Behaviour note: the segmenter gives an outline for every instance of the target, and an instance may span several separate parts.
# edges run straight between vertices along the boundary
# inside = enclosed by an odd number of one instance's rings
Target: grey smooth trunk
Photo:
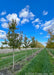
[[[14,70],[14,48],[13,50],[13,72]]]

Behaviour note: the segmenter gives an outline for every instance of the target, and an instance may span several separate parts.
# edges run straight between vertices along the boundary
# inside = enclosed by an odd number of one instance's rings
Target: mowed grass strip
[[[28,50],[24,52],[23,50],[23,53],[17,53],[19,54],[14,56],[16,57],[14,57],[15,59],[15,63],[17,59],[17,62],[24,59],[25,58],[30,55],[32,55],[32,51],[34,53],[38,50],[32,50],[34,51],[30,50]],[[13,61],[13,57],[11,56],[12,57],[8,57],[0,60],[0,69],[4,67],[5,67],[9,66],[13,64],[12,61]]]
[[[25,75],[25,73],[52,73],[52,69],[49,58],[48,53],[45,48],[44,50],[39,53],[36,57],[32,59],[32,61],[25,66],[24,67],[20,72],[15,75]]]
[[[52,67],[53,75],[54,75],[54,57],[53,59],[51,55],[49,55],[50,60]]]
[[[53,75],[54,75],[54,56],[51,56],[49,53],[49,57],[52,67]],[[54,50],[52,49],[48,50],[53,54],[54,54]]]

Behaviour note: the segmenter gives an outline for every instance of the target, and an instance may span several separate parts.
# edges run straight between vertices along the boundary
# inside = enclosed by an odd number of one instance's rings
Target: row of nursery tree
[[[30,39],[26,36],[27,35],[23,36],[23,32],[21,30],[19,34],[18,32],[19,28],[17,28],[17,24],[16,21],[12,20],[12,22],[9,22],[8,25],[8,31],[6,37],[8,37],[4,40],[6,41],[1,43],[4,45],[5,45],[5,44],[9,46],[9,47],[14,49],[15,48],[19,48],[20,50],[21,47],[26,48],[30,48],[28,47],[35,48],[43,48],[44,47],[41,43],[36,40],[35,41],[35,37],[31,37]],[[3,46],[0,47],[3,48]]]
[[[15,48],[19,48],[20,49],[22,47],[26,48],[30,47],[34,48],[37,47],[41,48],[39,47],[45,47],[43,45],[36,40],[35,41],[35,37],[31,37],[31,40],[29,40],[26,36],[26,34],[24,38],[23,36],[23,32],[18,33],[18,29],[20,28],[17,28],[17,24],[16,21],[12,20],[12,21],[8,23],[8,31],[6,37],[8,38],[4,41],[6,42],[2,42],[3,45],[6,44],[11,48],[13,49],[13,72],[14,70],[14,64],[15,66],[14,61],[14,50]]]
[[[48,30],[49,35],[50,33],[50,38],[49,38],[47,43],[46,48],[53,48],[54,50],[54,36],[53,31]]]

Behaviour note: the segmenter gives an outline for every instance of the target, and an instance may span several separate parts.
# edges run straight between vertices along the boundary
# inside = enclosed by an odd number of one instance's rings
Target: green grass
[[[49,49],[49,50],[54,56],[54,50],[53,49]]]
[[[52,66],[53,75],[54,75],[54,59],[50,54],[49,56],[50,62]],[[50,49],[50,51],[51,51],[51,50]],[[52,51],[52,53],[53,53],[53,52]]]
[[[51,58],[53,57],[49,55],[50,61],[52,66],[52,70],[54,74],[54,58]]]
[[[13,54],[13,52],[9,53],[4,53],[0,54],[0,58],[10,56],[14,55]],[[14,52],[14,54],[17,54],[27,52],[25,51],[21,51],[17,52]],[[30,50],[29,49],[29,51],[30,51]]]
[[[18,55],[16,52],[17,56],[16,54],[14,58],[15,58],[15,63],[16,63],[21,60],[25,58],[30,55],[32,55],[32,50],[28,50],[26,51],[18,52]],[[0,63],[0,69],[4,67],[5,67],[9,66],[13,64],[12,61],[13,61],[13,57],[11,56],[6,58],[1,58]],[[4,57],[8,56],[10,56],[8,55],[13,53],[10,53],[6,55],[3,55],[3,57],[6,56]],[[37,50],[33,50],[33,53],[35,53],[38,49]]]
[[[45,49],[39,53],[35,58],[33,58],[31,62],[30,62],[26,65],[24,67],[20,72],[15,75],[25,75],[25,73],[44,73],[48,73],[48,74],[52,72],[52,66],[50,62],[49,55],[48,57],[48,53]],[[27,74],[27,75],[28,75],[29,74]]]

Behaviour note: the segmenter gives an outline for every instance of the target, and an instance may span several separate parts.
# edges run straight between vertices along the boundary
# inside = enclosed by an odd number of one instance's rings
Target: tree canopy
[[[46,47],[49,48],[54,48],[54,33],[53,35],[52,31],[49,30],[48,33],[50,34],[50,38],[48,40]]]

